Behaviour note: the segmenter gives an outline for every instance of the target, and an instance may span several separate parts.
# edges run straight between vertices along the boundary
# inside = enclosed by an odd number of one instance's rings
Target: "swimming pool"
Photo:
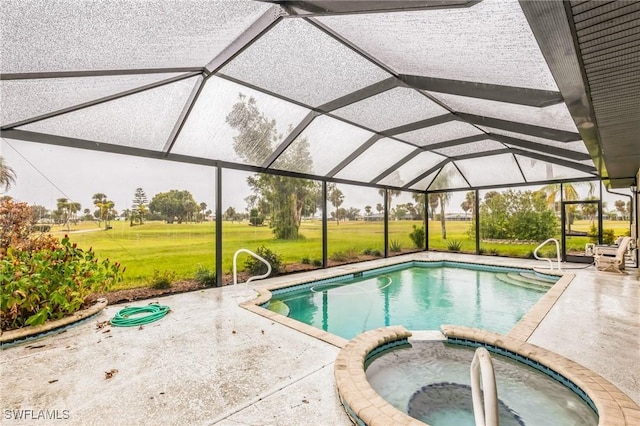
[[[367,378],[373,389],[396,408],[419,420],[435,426],[454,426],[475,425],[471,400],[469,367],[474,354],[474,348],[434,341],[419,341],[382,352],[369,360],[366,372]],[[574,392],[546,375],[528,366],[503,356],[491,353],[500,403],[500,425],[507,425],[598,425],[598,417],[591,407]]]
[[[402,325],[412,330],[439,329],[441,324],[457,324],[506,334],[553,284],[558,278],[533,273],[531,270],[499,267],[443,261],[439,262],[414,262],[366,271],[356,274],[313,282],[273,291],[269,309],[333,334],[349,339],[365,331],[389,325]]]

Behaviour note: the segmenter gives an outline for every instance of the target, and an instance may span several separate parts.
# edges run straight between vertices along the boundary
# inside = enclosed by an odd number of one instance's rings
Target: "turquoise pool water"
[[[368,381],[376,392],[398,409],[419,420],[435,426],[474,426],[470,380],[470,365],[475,349],[441,342],[423,341],[391,349],[381,353],[369,361],[366,371]],[[598,424],[598,416],[576,393],[544,374],[512,359],[491,353],[500,404],[500,426],[514,425],[541,426],[553,425],[572,426],[594,426]]]
[[[491,267],[486,270],[477,270],[478,266],[457,265],[447,262],[441,266],[423,262],[414,262],[406,266],[367,271],[360,276],[306,284],[295,289],[274,292],[269,308],[302,322],[348,339],[368,330],[391,325],[402,325],[411,330],[433,329],[438,330],[441,324],[453,324],[478,328],[506,334],[553,284],[549,278],[536,279],[530,271]]]

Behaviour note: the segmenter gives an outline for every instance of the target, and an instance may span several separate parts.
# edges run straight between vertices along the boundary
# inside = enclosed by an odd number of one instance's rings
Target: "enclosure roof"
[[[598,178],[610,179],[614,186],[630,186],[640,165],[637,137],[640,132],[640,2],[588,2],[428,0],[417,1],[163,1],[94,1],[5,0],[0,3],[2,24],[1,113],[2,138],[173,160],[418,191],[472,188]]]

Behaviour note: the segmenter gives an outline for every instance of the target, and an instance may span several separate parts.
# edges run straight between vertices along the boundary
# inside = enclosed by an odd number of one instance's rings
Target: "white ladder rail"
[[[494,370],[490,354],[486,348],[480,347],[476,350],[470,366],[472,397],[474,416],[476,426],[499,426],[498,401]],[[482,390],[480,387],[480,382],[482,378]]]
[[[250,277],[245,283],[245,289],[252,280],[262,279],[267,277],[272,273],[272,268],[269,262],[262,257],[251,251],[244,248],[242,248],[237,250],[234,254],[233,259],[233,285],[235,286],[237,283],[237,255],[243,252],[248,254],[254,257],[264,263],[267,267],[267,272],[264,274]]]
[[[561,267],[561,263],[560,248],[558,240],[554,238],[549,238],[542,243],[535,249],[533,253],[534,257],[538,260],[545,260],[549,262],[550,266],[550,270],[553,270],[553,261],[549,258],[543,258],[538,256],[538,252],[540,248],[541,248],[545,245],[550,242],[554,242],[556,247],[556,254],[558,267],[558,271],[562,272]]]

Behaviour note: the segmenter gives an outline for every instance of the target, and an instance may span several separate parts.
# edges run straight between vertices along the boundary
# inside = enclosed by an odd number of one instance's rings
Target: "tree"
[[[621,215],[623,219],[626,215],[627,210],[625,201],[621,200],[616,200],[614,204],[617,211],[621,213]]]
[[[541,191],[517,191],[509,190],[502,193],[491,191],[485,194],[484,201],[480,207],[480,213],[482,217],[480,224],[482,238],[532,240],[542,240],[552,237],[557,232],[557,219],[553,210],[548,205],[545,193]]]
[[[207,204],[204,202],[200,202],[199,205],[200,210],[199,211],[201,212],[202,216],[201,215],[201,220],[204,221],[205,217],[205,212],[207,208]]]
[[[377,203],[376,205],[376,209],[379,215],[384,209],[384,208],[382,204],[383,203]]]
[[[99,222],[98,226],[101,227],[101,223],[104,218],[106,214],[107,206],[107,196],[103,193],[97,193],[92,196],[93,204],[99,209],[94,214]]]
[[[235,209],[236,208],[229,206],[223,214],[223,220],[232,221],[232,222],[236,219],[237,213]]]
[[[195,210],[196,203],[191,193],[187,190],[177,190],[173,189],[168,192],[159,193],[154,196],[149,204],[150,211],[158,213],[162,215],[167,223],[172,223],[176,221],[180,224],[190,218]]]
[[[311,180],[268,174],[257,174],[247,178],[247,183],[254,193],[255,198],[250,208],[256,205],[260,212],[270,216],[269,224],[276,238],[289,240],[298,238],[301,219],[304,213],[314,213],[315,205],[314,201],[320,189],[320,184]],[[250,164],[262,164],[273,153],[283,140],[283,135],[278,133],[275,120],[269,118],[260,111],[254,98],[240,94],[238,99],[225,119],[230,127],[238,132],[233,138],[233,147],[237,155]],[[307,138],[298,138],[277,159],[277,167],[283,169],[291,169],[304,173],[311,173],[314,168],[309,150],[309,144]]]
[[[475,210],[475,191],[468,191],[465,196],[465,200],[462,202],[460,206],[465,213],[466,215],[469,210],[472,214]]]
[[[33,212],[34,219],[36,222],[42,219],[49,217],[49,212],[47,208],[41,205],[32,205],[31,208]]]
[[[425,194],[423,193],[414,193],[416,192],[412,193],[412,197],[415,202],[414,208],[415,208],[416,215],[415,219],[420,219],[424,218],[425,208]]]
[[[5,161],[3,156],[0,156],[0,187],[4,187],[4,192],[8,191],[11,186],[15,183],[17,176],[15,172]]]
[[[388,193],[387,200],[387,205],[386,207],[389,212],[391,211],[391,206],[393,197],[397,197],[397,196],[401,195],[402,191],[398,190],[389,189],[385,191],[389,192]],[[384,197],[385,189],[379,189],[378,192],[380,196]]]
[[[147,196],[143,188],[139,187],[135,190],[133,201],[132,199],[132,209],[130,219],[131,226],[136,220],[140,225],[144,224],[144,219],[147,213],[148,209],[148,201]]]
[[[58,198],[57,201],[57,209],[54,213],[56,218],[61,222],[59,223],[66,225],[67,231],[71,230],[69,226],[70,214],[70,201],[66,198]]]
[[[372,213],[372,207],[370,205],[366,205],[364,209],[367,216],[370,216]]]
[[[340,189],[338,189],[336,185],[332,183],[333,184],[329,184],[328,191],[328,198],[331,203],[336,209],[336,213],[335,218],[336,218],[336,222],[339,226],[339,220],[340,218],[337,213],[339,207],[343,204],[344,200],[344,195]]]

